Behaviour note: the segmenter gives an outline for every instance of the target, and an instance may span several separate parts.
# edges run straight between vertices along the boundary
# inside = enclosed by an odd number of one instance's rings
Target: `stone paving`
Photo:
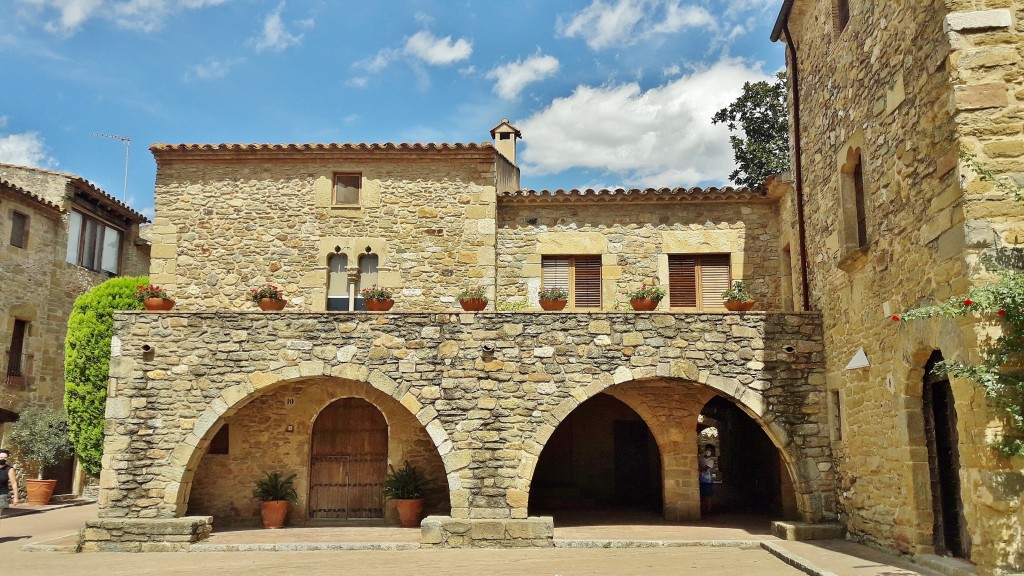
[[[335,573],[405,575],[422,574],[424,565],[441,574],[538,575],[627,574],[663,575],[690,574],[734,576],[777,576],[807,574],[826,576],[939,576],[937,572],[851,542],[839,541],[789,542],[776,539],[754,518],[722,519],[710,525],[646,524],[595,524],[557,527],[555,549],[443,550],[414,549],[420,531],[381,526],[294,528],[279,530],[244,529],[216,531],[207,545],[279,545],[278,550],[301,549],[305,551],[245,551],[190,553],[104,553],[58,554],[25,551],[25,546],[74,542],[73,534],[97,512],[95,504],[9,518],[0,521],[0,553],[4,574],[55,576],[102,573],[106,576],[131,575],[185,575],[215,566],[219,574],[303,574],[309,576]],[[315,545],[338,545],[330,551],[315,551]],[[368,545],[389,549],[345,549]]]

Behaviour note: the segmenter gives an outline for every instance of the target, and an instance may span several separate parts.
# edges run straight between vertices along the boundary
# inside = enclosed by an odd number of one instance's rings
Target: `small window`
[[[66,262],[99,272],[101,271],[114,275],[119,274],[119,266],[123,232],[92,217],[73,210],[70,215]]]
[[[342,206],[360,206],[361,175],[357,174],[336,174],[334,177],[334,204]]]
[[[722,294],[731,287],[731,256],[727,254],[679,254],[669,256],[669,302],[671,308],[689,308],[701,311],[708,310],[724,310]]]
[[[542,288],[561,288],[569,292],[568,306],[569,310],[586,309],[600,309],[602,304],[601,267],[601,256],[542,256]]]
[[[225,423],[215,435],[211,441],[208,452],[208,454],[212,454],[225,455],[229,453],[229,424]]]
[[[849,0],[835,0],[834,11],[834,19],[837,33],[843,32],[847,26],[850,20],[850,11]]]
[[[12,224],[10,242],[11,245],[20,248],[25,248],[27,244],[29,229],[29,220],[28,216],[14,210],[11,215],[11,222]]]
[[[840,180],[840,191],[843,225],[842,229],[844,252],[848,253],[869,247],[868,227],[866,211],[866,193],[863,156],[860,148],[854,148],[847,151],[846,160],[841,169]]]
[[[832,437],[833,441],[842,441],[841,399],[840,390],[834,390],[830,392],[830,404],[832,431]]]
[[[19,377],[24,376],[26,365],[24,354],[25,341],[28,335],[28,321],[19,319],[15,319],[8,353],[6,375],[9,376]]]

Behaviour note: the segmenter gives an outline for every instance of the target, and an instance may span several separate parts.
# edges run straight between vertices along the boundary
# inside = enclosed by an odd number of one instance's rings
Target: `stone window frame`
[[[124,243],[128,232],[122,227],[114,224],[91,213],[76,208],[69,211],[67,246],[65,261],[70,264],[113,277],[120,275],[124,256]],[[95,226],[105,234],[107,229],[113,230],[117,235],[117,252],[115,270],[105,269],[103,263],[103,251],[106,247],[104,239],[100,241],[98,254],[94,253],[90,262],[88,260],[85,248],[86,237],[88,233],[88,225]],[[78,238],[73,238],[71,223],[76,215],[81,219]],[[76,249],[76,254],[72,258],[71,249],[73,245]]]
[[[862,129],[858,129],[848,143],[844,145],[837,159],[838,210],[841,222],[839,243],[840,249],[838,266],[848,273],[859,269],[865,264],[872,242],[869,226],[870,222],[868,176],[870,170],[869,155],[866,151]]]
[[[827,397],[828,417],[830,425],[830,439],[835,444],[842,443],[844,439],[843,429],[843,412],[842,389],[830,389]]]
[[[12,246],[23,249],[27,248],[30,234],[30,224],[31,220],[29,215],[16,209],[11,211],[10,219],[11,221],[11,231],[9,243]]]
[[[29,361],[27,351],[29,338],[31,337],[31,321],[25,318],[13,317],[11,321],[10,335],[7,348],[4,357],[5,362],[4,373],[8,380],[16,384],[21,383],[29,371]]]
[[[671,269],[673,257],[692,257],[696,260],[695,271],[695,281],[694,292],[696,300],[696,307],[672,306],[672,276],[670,271],[668,275],[668,293],[666,297],[668,298],[669,310],[695,312],[716,311],[725,311],[724,300],[720,300],[720,304],[716,306],[704,306],[704,292],[702,282],[703,278],[701,261],[713,257],[727,257],[729,261],[729,270],[725,288],[731,287],[734,279],[740,280],[734,276],[733,257],[732,252],[703,252],[699,253],[674,253],[666,255],[669,268]]]
[[[852,18],[852,14],[850,6],[850,0],[833,0],[832,5],[833,30],[836,36],[840,35],[847,29]]]
[[[332,175],[331,201],[333,206],[345,208],[356,208],[362,206],[363,194],[363,177],[361,173],[357,172],[334,172]],[[338,196],[338,187],[340,179],[358,179],[358,184],[355,188],[355,193],[356,197],[354,202],[340,202]]]
[[[321,303],[315,306],[317,310],[341,313],[361,310],[356,307],[360,282],[360,260],[369,255],[377,256],[377,285],[392,287],[398,285],[401,280],[392,268],[392,261],[386,239],[375,237],[332,237],[320,238],[319,262],[322,267],[321,288],[314,292],[313,301]],[[344,310],[328,310],[330,286],[330,260],[337,256],[344,256],[346,260],[346,284],[353,289],[345,298],[349,298],[349,308]]]
[[[557,283],[545,283],[544,263],[553,259],[566,259],[568,263],[567,289],[568,295],[566,310],[591,312],[603,309],[604,303],[604,266],[602,254],[576,254],[572,255],[564,254],[541,254],[541,270],[540,285],[542,289],[553,287],[564,287]],[[576,305],[576,295],[575,276],[576,264],[578,260],[596,261],[599,275],[599,284],[597,292],[598,303],[596,307],[589,306],[581,307]]]

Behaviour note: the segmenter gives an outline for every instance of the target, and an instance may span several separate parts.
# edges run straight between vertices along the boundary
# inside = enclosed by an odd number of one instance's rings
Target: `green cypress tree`
[[[82,465],[90,475],[98,476],[101,466],[105,406],[109,377],[109,368],[114,312],[124,310],[136,310],[144,308],[135,296],[137,286],[148,285],[148,276],[113,278],[91,289],[77,298],[68,321],[68,330],[65,347],[65,392],[64,403],[72,439]]]

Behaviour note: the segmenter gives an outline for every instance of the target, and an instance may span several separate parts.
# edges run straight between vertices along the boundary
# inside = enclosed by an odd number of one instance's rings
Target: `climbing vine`
[[[943,317],[952,318],[972,316],[1001,327],[1000,336],[982,342],[980,363],[972,364],[955,360],[945,360],[937,364],[934,369],[937,373],[973,380],[983,388],[991,405],[1002,418],[1005,425],[1004,435],[993,443],[993,448],[1005,456],[1024,456],[1024,271],[1017,265],[999,263],[995,258],[990,257],[982,260],[986,267],[997,275],[997,280],[988,284],[971,286],[964,295],[954,296],[942,304],[920,307],[892,316],[892,320],[901,322],[924,318]],[[991,181],[996,188],[1008,193],[1018,202],[1022,201],[1021,187],[1007,177],[1000,176],[982,164],[971,154],[962,150],[959,157],[985,181]]]

